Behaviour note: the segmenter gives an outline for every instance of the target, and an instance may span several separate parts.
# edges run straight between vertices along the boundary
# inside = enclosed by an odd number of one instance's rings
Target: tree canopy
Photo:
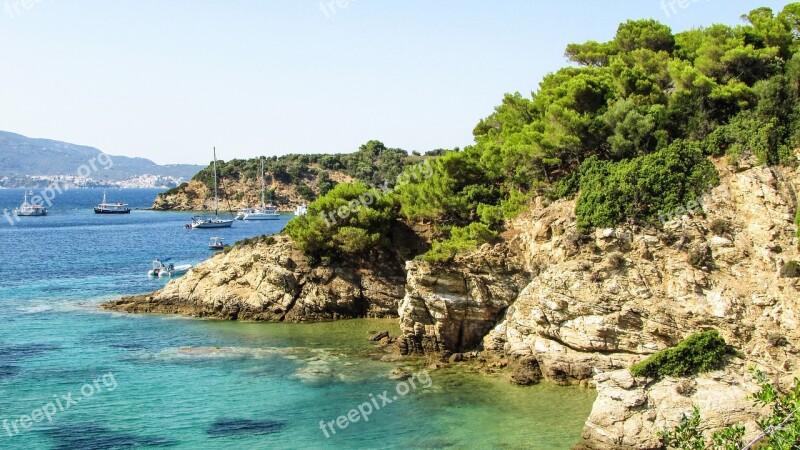
[[[437,260],[460,249],[492,239],[505,220],[521,211],[532,196],[543,195],[554,198],[578,195],[576,213],[581,227],[609,226],[626,221],[649,223],[662,208],[671,208],[692,201],[719,180],[709,157],[727,157],[733,165],[753,160],[767,165],[794,164],[800,133],[800,3],[791,3],[777,14],[768,8],[758,8],[743,16],[739,26],[715,25],[673,34],[670,28],[653,20],[629,21],[620,25],[612,41],[568,45],[565,55],[572,64],[544,77],[537,91],[527,95],[507,93],[491,115],[479,121],[474,130],[475,144],[458,151],[437,151],[431,176],[396,188],[393,215],[409,223],[434,224],[439,238]],[[399,167],[399,159],[372,141],[343,163],[362,180],[373,181],[368,172],[358,171],[363,157],[380,166]]]

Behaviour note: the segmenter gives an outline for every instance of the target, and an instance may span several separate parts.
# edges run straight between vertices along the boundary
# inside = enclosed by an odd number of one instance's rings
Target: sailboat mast
[[[218,209],[218,193],[217,182],[218,184],[217,177],[217,161],[215,147],[213,148],[214,162],[214,185],[215,207],[215,216],[219,216]]]
[[[264,160],[262,156],[261,161],[261,209],[263,210],[265,206],[265,183],[264,164]]]

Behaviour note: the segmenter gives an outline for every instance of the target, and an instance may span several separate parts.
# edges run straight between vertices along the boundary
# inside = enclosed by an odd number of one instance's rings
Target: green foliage
[[[727,344],[716,329],[706,332],[695,334],[682,341],[678,346],[658,352],[647,359],[631,367],[631,374],[636,377],[645,377],[657,379],[667,376],[680,377],[686,377],[721,368],[724,363],[724,358],[729,352]]]
[[[362,183],[341,183],[309,206],[308,214],[291,220],[284,230],[308,256],[315,260],[340,258],[363,255],[374,249],[388,246],[391,227],[396,220],[395,201],[391,195],[384,195],[379,189],[371,189]]]
[[[705,157],[696,145],[680,141],[661,151],[632,159],[615,162],[603,161],[593,157],[584,162],[580,170],[580,194],[576,207],[579,228],[583,230],[593,227],[610,227],[625,220],[638,221],[651,221],[661,212],[671,211],[700,197],[710,186],[718,183],[718,174],[715,168]]]
[[[753,396],[757,407],[769,407],[769,415],[756,421],[763,432],[760,440],[756,442],[754,448],[761,450],[792,450],[800,448],[800,391],[800,380],[795,379],[794,387],[789,393],[782,393],[772,384],[764,373],[754,370],[753,372],[760,387],[760,391]],[[702,429],[704,428],[699,409],[695,406],[691,415],[684,415],[676,428],[669,430],[662,430],[659,434],[665,446],[670,449],[691,450],[740,450],[750,443],[745,441],[745,428],[738,424],[724,428],[713,433],[709,443],[703,436]]]
[[[460,150],[437,149],[423,155],[409,155],[373,139],[348,155],[291,155],[267,160],[269,179],[306,186],[314,175],[322,198],[311,204],[312,215],[291,222],[287,230],[313,258],[333,258],[367,253],[388,243],[388,225],[398,219],[432,226],[434,235],[442,237],[425,257],[434,262],[448,261],[458,252],[490,240],[501,231],[505,221],[522,211],[533,197],[546,194],[551,200],[579,194],[576,210],[580,231],[627,222],[650,223],[658,216],[688,206],[718,181],[718,175],[708,156],[727,157],[734,162],[754,159],[770,165],[794,165],[793,151],[800,143],[800,3],[789,4],[777,15],[766,7],[750,11],[741,26],[714,25],[673,34],[670,28],[651,19],[621,23],[613,40],[568,45],[565,53],[574,64],[546,76],[532,94],[508,93],[490,115],[478,122],[473,131],[475,144]],[[339,219],[335,212],[373,185],[393,186],[402,172],[420,161],[429,161],[433,173],[397,187],[377,205]],[[221,162],[221,174],[234,178],[259,178],[258,160]],[[361,181],[353,185],[335,187],[327,171],[339,171]],[[693,261],[706,267],[710,256],[698,249]],[[197,176],[208,183],[208,170]]]
[[[497,237],[497,233],[493,231],[486,225],[481,223],[476,222],[464,227],[455,227],[450,230],[451,236],[448,240],[434,242],[432,248],[426,253],[421,258],[429,263],[440,264],[451,261],[458,253],[473,249],[482,244],[492,241]]]
[[[723,219],[716,219],[710,224],[709,228],[715,235],[720,236],[724,236],[728,235],[733,234],[734,230],[733,226],[729,220]]]
[[[314,200],[316,196],[311,188],[304,184],[300,184],[296,186],[297,193],[306,200],[310,201]]]
[[[225,254],[235,247],[237,248],[250,247],[260,244],[272,245],[277,241],[273,235],[262,235],[248,238],[238,241],[232,246],[224,248]]]
[[[670,28],[651,19],[651,20],[628,21],[620,26],[614,41],[622,52],[630,52],[639,49],[646,49],[654,51],[660,51],[671,52],[675,44],[675,39]]]
[[[684,415],[680,423],[675,429],[667,431],[663,431],[659,434],[665,446],[679,448],[682,450],[706,450],[704,435],[700,429],[701,419],[699,409],[693,405],[693,413],[689,416]]]
[[[399,187],[397,194],[401,207],[401,213],[407,220],[437,220],[440,224],[463,226],[477,219],[478,210],[481,205],[496,205],[501,199],[501,192],[487,172],[483,169],[479,154],[471,147],[462,152],[450,152],[436,159],[432,164],[432,175]]]
[[[380,141],[372,140],[361,146],[357,152],[349,154],[324,155],[320,154],[290,154],[279,157],[264,158],[267,184],[271,184],[273,180],[283,183],[300,185],[304,179],[314,176],[316,172],[315,165],[323,169],[340,171],[358,180],[372,184],[379,184],[385,181],[393,181],[405,168],[411,162],[407,152],[400,149],[388,148]],[[218,173],[223,180],[261,180],[261,157],[247,160],[235,159],[228,161],[218,161]],[[193,179],[204,182],[209,188],[213,186],[213,166],[209,165],[198,173]],[[322,186],[329,191],[333,183],[328,176],[327,183]],[[310,200],[309,195],[303,195]]]
[[[322,171],[318,173],[317,182],[317,186],[320,195],[324,195],[328,193],[336,184],[330,177],[329,173],[326,171]]]

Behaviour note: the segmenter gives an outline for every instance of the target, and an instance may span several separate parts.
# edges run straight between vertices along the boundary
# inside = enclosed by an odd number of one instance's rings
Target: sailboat
[[[47,216],[47,209],[40,205],[33,203],[28,203],[28,193],[26,192],[24,196],[24,200],[20,207],[15,209],[14,212],[15,215],[21,217],[32,217]],[[29,194],[33,196],[33,191]]]
[[[95,214],[129,214],[131,211],[127,204],[119,203],[107,203],[106,197],[106,193],[104,190],[102,203],[94,207]]]
[[[277,207],[271,204],[265,205],[265,186],[264,163],[263,157],[261,160],[261,203],[260,208],[250,208],[241,210],[237,216],[237,220],[276,220],[280,219],[280,215],[277,210]]]
[[[214,186],[215,208],[215,217],[207,217],[197,216],[192,218],[191,228],[196,229],[205,229],[228,228],[232,227],[233,221],[232,219],[223,219],[219,217],[218,185],[217,161],[215,147],[214,150]]]

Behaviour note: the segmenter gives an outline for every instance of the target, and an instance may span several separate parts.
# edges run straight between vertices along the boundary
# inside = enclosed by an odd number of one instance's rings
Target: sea
[[[568,449],[578,442],[595,396],[594,390],[545,384],[529,387],[513,386],[503,375],[490,377],[457,367],[435,369],[430,361],[399,361],[388,358],[368,336],[379,331],[400,332],[397,320],[350,320],[316,324],[242,323],[159,315],[131,315],[99,310],[100,302],[158,290],[168,281],[146,276],[153,259],[169,259],[176,264],[198,264],[213,254],[206,247],[212,235],[233,243],[244,238],[279,232],[293,216],[285,215],[279,221],[241,222],[226,230],[186,230],[192,213],[147,211],[159,191],[152,189],[107,190],[108,201],[129,203],[134,209],[130,215],[94,215],[91,207],[102,200],[102,190],[74,189],[56,196],[47,216],[0,222],[0,449],[450,449]],[[20,205],[24,190],[4,189],[0,191],[0,211]]]

